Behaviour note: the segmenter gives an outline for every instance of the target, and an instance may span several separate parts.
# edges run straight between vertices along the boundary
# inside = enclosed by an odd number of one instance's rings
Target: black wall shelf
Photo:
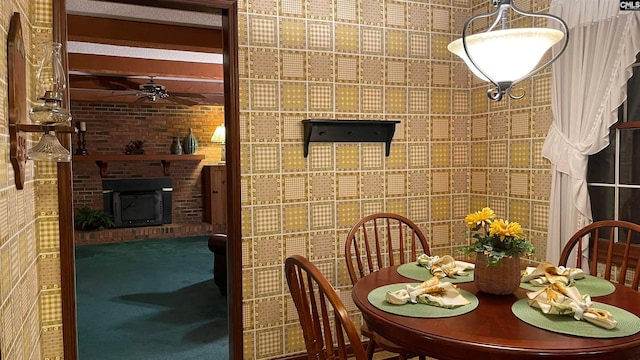
[[[390,146],[395,130],[395,125],[401,121],[381,120],[337,120],[315,119],[302,120],[304,128],[304,157],[308,156],[310,142],[383,142],[386,144],[385,151],[385,155],[389,157],[390,151]]]

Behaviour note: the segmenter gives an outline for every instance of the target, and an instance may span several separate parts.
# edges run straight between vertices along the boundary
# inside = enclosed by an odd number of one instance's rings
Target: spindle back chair
[[[366,359],[365,351],[356,327],[352,321],[342,301],[334,289],[317,267],[305,258],[298,255],[293,255],[285,260],[285,272],[288,285],[299,316],[309,360],[331,360],[336,359],[345,360],[349,359],[362,360]],[[352,353],[348,351],[349,347]],[[350,348],[347,343],[348,339]]]
[[[638,291],[640,280],[640,225],[626,221],[612,220],[604,220],[595,222],[577,231],[570,239],[563,249],[558,265],[567,266],[570,257],[575,258],[575,266],[581,268],[583,257],[588,257],[589,271],[591,275],[602,277],[607,280],[616,281],[620,284],[629,286]],[[588,253],[584,254],[580,249],[587,249]]]
[[[403,264],[415,261],[419,255],[425,254],[430,255],[430,248],[422,231],[413,221],[401,215],[392,213],[376,213],[360,219],[351,229],[347,236],[345,246],[345,257],[347,268],[352,284],[354,284],[360,279],[370,273],[386,267]],[[361,334],[370,339],[367,348],[367,359],[372,360],[375,349],[379,347],[386,351],[398,354],[398,360],[404,360],[414,356],[402,347],[379,335],[365,323],[361,327]],[[424,360],[425,356],[420,356],[420,360]]]
[[[401,215],[392,213],[376,213],[360,219],[351,229],[347,236],[345,246],[345,258],[347,267],[352,284],[356,283],[359,279],[374,271],[390,266],[403,264],[414,261],[424,253],[430,255],[430,248],[422,231],[413,221]]]

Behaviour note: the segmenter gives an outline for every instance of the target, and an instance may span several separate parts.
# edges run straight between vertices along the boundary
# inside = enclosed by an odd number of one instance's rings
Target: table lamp
[[[221,163],[222,164],[226,162],[225,153],[225,141],[226,137],[225,132],[225,126],[223,125],[219,125],[215,130],[212,136],[210,141],[215,143],[219,143],[222,144],[221,151],[221,158],[219,163]]]

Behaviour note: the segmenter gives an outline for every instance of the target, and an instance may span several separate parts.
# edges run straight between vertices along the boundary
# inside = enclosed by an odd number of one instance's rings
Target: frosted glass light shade
[[[45,133],[42,137],[38,144],[37,144],[32,148],[28,150],[26,157],[31,160],[44,161],[67,162],[71,162],[71,154],[67,149],[60,144],[56,136],[50,133]]]
[[[467,49],[473,60],[491,80],[487,79],[470,61],[463,48],[462,38],[455,40],[448,45],[448,50],[462,58],[474,74],[484,81],[503,82],[512,82],[522,78],[535,69],[546,52],[555,44],[563,38],[564,34],[558,30],[546,28],[517,28],[498,30],[466,36]]]

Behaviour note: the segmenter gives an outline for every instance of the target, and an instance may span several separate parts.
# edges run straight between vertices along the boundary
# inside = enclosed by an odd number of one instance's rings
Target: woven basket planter
[[[488,266],[487,258],[484,254],[478,253],[476,257],[474,276],[474,281],[476,286],[480,291],[491,294],[500,295],[506,295],[511,294],[517,290],[520,285],[521,274],[519,257],[502,258],[496,266]]]

